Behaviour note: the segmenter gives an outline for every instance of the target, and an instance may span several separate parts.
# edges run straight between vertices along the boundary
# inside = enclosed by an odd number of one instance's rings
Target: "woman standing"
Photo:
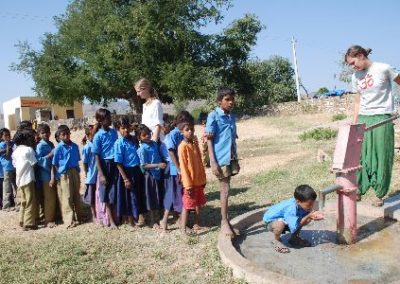
[[[391,117],[395,111],[394,106],[394,100],[392,90],[393,81],[400,85],[400,76],[394,69],[387,64],[375,62],[371,61],[368,57],[371,51],[355,44],[349,48],[345,55],[345,62],[356,71],[352,76],[352,82],[353,92],[356,93],[354,107],[353,123],[365,123],[367,127],[371,125]],[[361,164],[362,168],[358,173],[359,196],[364,195],[370,187],[374,188],[376,197],[373,203],[374,206],[382,206],[383,202],[382,198],[387,194],[390,186],[394,153],[394,130],[393,123],[388,123],[380,127],[374,129],[365,133],[362,149],[361,158]]]
[[[164,135],[162,131],[163,121],[163,111],[161,103],[159,99],[156,90],[152,86],[150,81],[143,78],[136,82],[134,87],[136,91],[138,96],[139,96],[146,101],[143,105],[142,124],[146,125],[152,131],[151,140],[157,142],[164,139]]]

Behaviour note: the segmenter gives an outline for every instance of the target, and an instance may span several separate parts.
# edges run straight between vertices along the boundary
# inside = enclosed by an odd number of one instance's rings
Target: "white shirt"
[[[392,82],[399,74],[388,64],[373,62],[369,68],[365,70],[355,72],[352,76],[352,82],[353,92],[356,92],[360,94],[360,109],[359,114],[364,115],[391,114],[394,112],[394,97],[392,93]]]
[[[144,103],[143,106],[142,124],[145,124],[154,134],[155,128],[158,125],[163,126],[164,123],[163,118],[163,111],[161,102],[157,99],[151,99],[149,103]],[[161,129],[160,134],[160,140],[164,140],[164,135]]]
[[[37,162],[35,151],[30,147],[23,145],[18,145],[12,154],[12,158],[13,164],[16,169],[16,183],[18,187],[26,185],[35,180],[34,166]]]

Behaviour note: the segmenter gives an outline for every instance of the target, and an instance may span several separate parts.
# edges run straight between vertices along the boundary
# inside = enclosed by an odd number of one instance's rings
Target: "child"
[[[58,191],[58,196],[60,199],[63,221],[67,228],[72,228],[82,222],[82,217],[79,192],[80,186],[79,164],[80,158],[78,145],[70,140],[70,129],[65,125],[59,125],[58,131],[60,142],[54,149],[54,154],[52,163],[60,176],[60,181]]]
[[[144,209],[142,202],[143,196],[141,195],[144,185],[144,178],[140,166],[140,160],[137,151],[139,147],[139,140],[134,136],[130,135],[131,127],[128,117],[121,117],[115,124],[115,125],[119,132],[120,136],[114,145],[114,160],[117,166],[119,173],[117,184],[117,217],[127,218],[130,225],[134,227],[134,219],[138,220],[139,214],[143,213]]]
[[[183,136],[179,129],[176,125],[178,125],[183,122],[190,122],[194,125],[194,120],[190,113],[186,111],[181,111],[177,116],[173,124],[174,128],[168,133],[164,131],[167,134],[165,138],[165,145],[168,151],[169,159],[169,172],[165,173],[164,186],[165,190],[164,201],[164,215],[160,225],[163,230],[167,230],[167,224],[169,212],[172,210],[178,214],[180,214],[182,210],[182,186],[180,181],[180,177],[178,151],[178,147],[183,140]]]
[[[3,210],[9,211],[11,210],[15,210],[16,184],[16,174],[14,166],[13,166],[11,157],[13,148],[15,143],[11,140],[11,135],[9,130],[5,128],[0,130],[0,133],[2,140],[0,143],[0,161],[3,168],[3,176],[4,174],[3,183]]]
[[[109,110],[101,108],[96,111],[95,117],[100,126],[100,128],[94,136],[93,141],[92,153],[94,153],[96,158],[96,164],[98,172],[99,189],[100,197],[100,201],[105,204],[106,212],[108,216],[111,229],[116,229],[117,227],[113,216],[112,207],[115,203],[116,199],[116,181],[117,171],[114,159],[114,144],[118,137],[116,130],[110,127],[111,125],[111,114]]]
[[[197,142],[194,138],[194,125],[192,120],[187,122],[183,122],[179,124],[179,128],[184,138],[184,139],[178,148],[178,153],[181,177],[183,188],[183,206],[181,220],[181,229],[184,234],[188,233],[186,228],[188,219],[188,214],[189,210],[195,210],[195,220],[193,228],[193,231],[198,232],[203,229],[200,225],[200,211],[202,206],[207,202],[204,194],[204,190],[206,183],[206,177],[204,168],[202,164],[200,149]]]
[[[144,173],[145,182],[144,180],[146,205],[146,209],[149,210],[150,220],[150,226],[155,229],[159,229],[157,214],[157,210],[162,209],[163,195],[163,187],[161,181],[161,170],[165,169],[167,165],[162,160],[158,144],[151,140],[151,130],[143,124],[138,126],[136,137],[139,137],[141,144],[137,152],[140,159],[140,164]]]
[[[52,177],[52,161],[54,145],[49,139],[51,134],[49,125],[45,124],[39,124],[38,126],[37,133],[41,139],[36,147],[36,155],[38,168],[37,185],[37,200],[39,205],[44,211],[45,225],[52,229],[55,225],[56,203],[57,195],[56,188],[55,188],[49,184],[54,184],[54,174]]]
[[[314,220],[322,220],[324,217],[322,213],[318,211],[313,211],[314,204],[317,196],[313,188],[308,185],[299,185],[294,192],[294,198],[290,198],[280,202],[269,208],[264,215],[263,220],[266,224],[267,230],[273,233],[276,244],[275,250],[280,253],[287,253],[291,251],[281,243],[281,235],[288,231],[292,233],[289,243],[294,246],[308,247],[311,246],[310,242],[301,238],[300,235],[301,228]]]
[[[94,124],[89,124],[89,127],[85,129],[85,138],[83,142],[84,144],[82,151],[83,164],[84,168],[85,176],[85,184],[86,186],[83,201],[91,207],[91,211],[93,220],[97,219],[96,218],[96,188],[97,172],[96,161],[95,156],[92,151],[93,146],[92,142],[94,133],[93,134]]]
[[[25,129],[17,131],[14,137],[14,140],[17,146],[12,155],[12,160],[16,170],[16,183],[19,189],[21,201],[20,216],[20,226],[25,230],[30,230],[37,229],[36,218],[37,220],[37,205],[35,189],[35,177],[34,166],[37,162],[33,148],[34,146],[34,134],[32,130]]]
[[[218,107],[207,116],[206,131],[208,139],[208,146],[212,173],[217,176],[219,182],[221,205],[221,233],[227,237],[234,238],[239,232],[233,229],[228,218],[228,198],[231,176],[237,175],[240,169],[238,162],[236,140],[237,138],[235,116],[231,112],[233,108],[235,100],[235,91],[232,89],[227,87],[223,87],[219,89],[217,97]]]
[[[0,210],[2,210],[3,206],[3,185],[4,175],[3,168],[0,162]]]

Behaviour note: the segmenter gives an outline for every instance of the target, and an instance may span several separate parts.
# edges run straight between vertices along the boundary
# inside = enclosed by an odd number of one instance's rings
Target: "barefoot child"
[[[6,127],[0,130],[1,139],[0,146],[0,162],[3,168],[3,210],[9,211],[10,210],[15,210],[16,185],[16,172],[14,166],[13,166],[11,157],[14,145],[14,143],[11,139],[11,135],[9,130]]]
[[[187,234],[187,226],[189,210],[195,210],[195,221],[193,227],[193,231],[197,232],[201,230],[200,221],[200,214],[201,208],[205,205],[206,201],[204,190],[206,183],[206,177],[204,168],[202,163],[201,154],[197,141],[194,138],[194,127],[193,122],[183,122],[179,124],[179,128],[184,138],[178,148],[178,153],[181,177],[183,188],[183,206],[181,220],[181,229],[183,233]]]
[[[150,222],[150,226],[155,229],[159,228],[157,211],[163,209],[163,186],[161,180],[161,170],[165,169],[167,165],[162,160],[158,144],[151,140],[151,130],[143,124],[140,124],[136,132],[136,136],[140,139],[141,144],[137,152],[140,159],[140,164],[144,173],[144,185],[145,191],[146,209],[149,210]]]
[[[96,111],[95,117],[101,128],[98,130],[93,139],[93,146],[92,151],[96,156],[96,162],[98,173],[100,201],[105,204],[107,214],[109,219],[110,226],[113,230],[117,228],[113,214],[113,206],[116,200],[116,178],[118,173],[114,159],[114,144],[118,137],[116,130],[110,127],[111,125],[111,114],[109,110],[101,108]]]
[[[56,188],[55,188],[49,184],[54,184],[54,181],[52,181],[52,161],[54,145],[49,139],[51,134],[50,127],[46,124],[39,124],[37,129],[37,133],[41,139],[36,147],[36,157],[38,162],[37,173],[36,192],[39,206],[43,208],[44,213],[45,225],[51,228],[55,226],[56,205],[57,193]]]
[[[227,237],[234,238],[239,232],[233,230],[228,218],[228,199],[231,177],[238,174],[240,168],[238,162],[236,141],[237,137],[235,116],[232,112],[235,100],[235,91],[232,89],[227,87],[223,87],[219,89],[217,96],[218,107],[207,116],[206,131],[208,139],[208,146],[212,173],[218,177],[219,181],[221,208],[221,233]]]
[[[20,214],[20,221],[19,223],[23,230],[30,230],[37,229],[36,219],[38,215],[35,188],[35,176],[34,167],[37,162],[33,148],[34,146],[34,131],[25,129],[23,130],[18,130],[14,136],[14,140],[17,146],[12,155],[12,161],[16,169],[16,183],[20,192],[21,203]]]
[[[65,125],[60,125],[58,128],[60,143],[55,147],[53,159],[52,163],[60,176],[59,188],[58,189],[58,196],[60,200],[63,222],[69,228],[75,227],[77,225],[82,221],[82,215],[80,201],[80,196],[79,192],[80,188],[80,182],[79,167],[80,155],[78,145],[70,140],[70,129]]]
[[[186,111],[181,111],[175,119],[174,123],[175,127],[166,135],[165,141],[165,145],[167,149],[169,158],[169,172],[165,174],[164,185],[165,189],[164,204],[164,216],[161,222],[162,229],[167,230],[167,225],[168,215],[172,209],[176,214],[180,214],[182,210],[182,187],[180,179],[179,163],[178,154],[178,148],[180,144],[184,139],[182,134],[177,126],[178,125],[183,122],[190,122],[194,125],[194,120],[190,113]]]
[[[92,151],[93,143],[92,145],[93,137],[94,133],[93,132],[94,124],[90,124],[88,128],[85,129],[86,141],[83,147],[82,152],[83,163],[85,175],[85,191],[83,201],[91,207],[92,221],[96,220],[96,190],[97,170],[95,156]]]
[[[140,200],[143,198],[141,192],[144,186],[144,179],[143,174],[140,168],[140,160],[137,151],[139,147],[139,143],[138,139],[130,134],[131,130],[131,125],[127,117],[121,117],[115,124],[116,129],[118,129],[120,136],[114,145],[114,160],[117,166],[119,173],[117,180],[117,216],[120,218],[127,218],[128,223],[132,226],[134,226],[134,219],[138,221],[139,213],[142,214],[144,209],[139,206],[141,204]]]
[[[307,225],[313,220],[322,220],[324,217],[322,213],[318,211],[313,211],[314,204],[317,196],[314,190],[308,185],[299,185],[294,192],[294,198],[287,199],[276,204],[269,208],[264,215],[263,220],[267,226],[267,230],[274,234],[275,244],[275,250],[280,253],[288,253],[290,250],[281,243],[281,235],[288,231],[292,232],[289,241],[290,244],[297,247],[307,247],[312,246],[310,242],[300,237],[300,232],[303,226]]]

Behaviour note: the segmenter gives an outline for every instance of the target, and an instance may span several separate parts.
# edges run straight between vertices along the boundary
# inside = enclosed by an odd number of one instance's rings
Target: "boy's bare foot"
[[[49,222],[45,225],[47,226],[45,227],[52,228],[56,227],[56,223],[54,222]]]
[[[139,214],[137,224],[138,227],[142,227],[145,226],[145,219],[143,215],[144,214]]]
[[[115,224],[110,224],[110,229],[113,230],[118,230],[119,229],[117,225]]]
[[[152,227],[153,230],[157,230],[156,231],[161,229],[160,225],[158,223],[154,223]]]
[[[162,219],[159,226],[161,230],[166,231],[167,231],[167,220]]]
[[[221,224],[221,229],[220,234],[222,234],[224,236],[232,239],[235,238],[235,234],[232,230],[228,221],[223,221]]]
[[[289,240],[289,244],[290,244],[297,247],[311,247],[311,243],[307,240],[300,238],[302,237],[296,236],[292,236]]]
[[[380,207],[383,206],[384,202],[381,198],[375,197],[374,198],[372,202],[372,206],[376,207]]]

